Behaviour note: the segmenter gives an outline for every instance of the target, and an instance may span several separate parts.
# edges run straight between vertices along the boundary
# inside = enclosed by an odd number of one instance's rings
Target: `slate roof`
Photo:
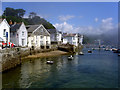
[[[32,33],[35,35],[44,35],[48,36],[49,34],[48,33],[50,32],[46,32],[48,31],[43,29],[43,30],[42,32],[41,27],[39,28],[37,27],[41,26],[39,25],[30,25],[26,26],[26,27],[28,31],[28,33],[29,37]],[[39,29],[33,33],[33,31],[37,29],[37,28]],[[44,27],[45,26],[41,25],[42,26]]]
[[[20,28],[21,24],[13,24],[10,28],[10,32],[15,32]]]
[[[26,27],[28,31],[28,33],[31,33],[41,25],[30,25],[26,26]]]
[[[70,34],[64,33],[63,36],[66,37],[72,37],[76,35],[77,34],[68,33]]]
[[[56,29],[47,29],[47,30],[50,34],[54,34],[58,32],[57,31]]]

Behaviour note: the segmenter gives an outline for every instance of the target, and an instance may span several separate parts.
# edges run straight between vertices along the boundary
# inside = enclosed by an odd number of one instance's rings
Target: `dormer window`
[[[6,29],[4,29],[3,32],[3,36],[6,36]]]

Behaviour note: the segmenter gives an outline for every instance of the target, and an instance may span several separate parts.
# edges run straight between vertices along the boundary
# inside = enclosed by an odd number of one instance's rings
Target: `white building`
[[[68,43],[76,46],[81,45],[82,45],[83,40],[83,36],[82,36],[78,34],[70,34],[64,33],[63,36],[63,44],[67,44]]]
[[[11,26],[10,31],[11,38],[10,39],[11,43],[15,44],[17,46],[23,46],[21,47],[27,46],[27,39],[28,35],[26,27],[24,23],[23,22],[18,24],[17,22],[17,24],[15,23]]]
[[[50,48],[51,48],[51,44],[50,35],[49,33],[42,24],[40,25],[29,25],[27,26],[28,30],[28,47],[32,47],[44,49],[48,48],[46,49]]]
[[[62,42],[62,32],[58,31],[57,30],[56,37],[58,44],[61,44]]]
[[[0,42],[3,42],[8,44],[10,41],[10,27],[5,18],[4,20],[0,19],[0,20]],[[1,48],[1,44],[0,46]]]
[[[50,34],[51,42],[53,44],[60,44],[62,41],[62,32],[59,31],[55,29],[47,29]]]

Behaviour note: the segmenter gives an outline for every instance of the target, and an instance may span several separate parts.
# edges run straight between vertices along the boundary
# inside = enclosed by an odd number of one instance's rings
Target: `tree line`
[[[55,29],[55,27],[49,22],[43,18],[41,18],[41,17],[37,15],[38,14],[34,12],[30,12],[28,18],[24,18],[24,16],[26,12],[24,9],[16,9],[8,7],[4,10],[4,11],[2,15],[2,18],[6,18],[7,21],[10,22],[10,19],[13,23],[16,22],[18,23],[23,22],[27,25],[37,25],[35,24],[39,25],[37,24],[43,24],[44,25],[46,29]]]

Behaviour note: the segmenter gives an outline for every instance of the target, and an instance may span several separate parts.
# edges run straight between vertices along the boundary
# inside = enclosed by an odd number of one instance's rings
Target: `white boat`
[[[72,54],[71,56],[68,57],[69,60],[72,60],[73,58]]]
[[[47,61],[47,64],[53,64],[55,62],[51,61]]]
[[[79,55],[84,55],[84,53],[83,52],[79,52]]]
[[[105,51],[110,51],[110,49],[109,48],[105,48]]]

